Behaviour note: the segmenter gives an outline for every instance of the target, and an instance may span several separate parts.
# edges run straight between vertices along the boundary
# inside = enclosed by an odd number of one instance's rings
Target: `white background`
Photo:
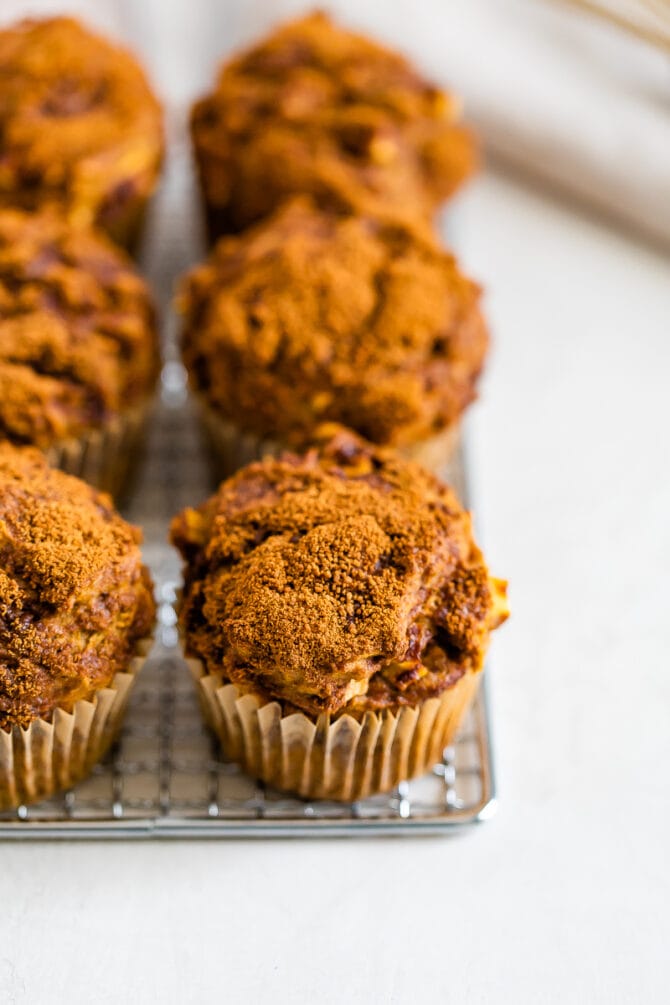
[[[469,271],[484,281],[496,346],[470,427],[478,528],[494,573],[510,577],[513,617],[494,642],[493,707],[501,803],[495,820],[454,838],[303,842],[0,844],[0,999],[3,1003],[260,1002],[657,1003],[669,1000],[670,678],[666,642],[670,588],[670,394],[670,272],[667,259],[513,180],[488,173],[472,186],[464,200],[458,248]]]

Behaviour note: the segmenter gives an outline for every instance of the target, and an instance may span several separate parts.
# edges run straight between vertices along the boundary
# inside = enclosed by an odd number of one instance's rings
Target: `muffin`
[[[185,559],[184,585],[179,614],[186,655],[196,678],[205,715],[221,741],[224,755],[270,785],[311,798],[351,800],[390,789],[400,781],[427,772],[453,738],[477,688],[491,631],[507,617],[504,583],[491,577],[472,535],[470,520],[451,490],[419,466],[386,449],[374,447],[340,427],[323,427],[315,434],[319,444],[302,456],[290,453],[253,463],[222,485],[200,509],[187,509],[172,522],[172,539]]]
[[[0,31],[0,204],[32,210],[50,207],[61,211],[72,224],[102,226],[114,240],[130,249],[139,236],[145,206],[157,183],[164,147],[161,109],[139,65],[129,52],[92,33],[72,18],[59,17],[41,20],[25,19]]]
[[[134,270],[128,257],[102,234],[89,228],[75,227],[48,211],[37,214],[0,208],[0,438],[19,444],[31,444],[45,451],[53,464],[113,493],[119,493],[141,446],[142,432],[159,365],[158,342],[153,305],[145,283]]]
[[[125,522],[113,509],[109,498],[79,480],[50,468],[42,454],[31,448],[19,448],[5,442],[0,447],[0,810],[44,798],[79,781],[105,753],[119,728],[132,681],[149,646],[155,611],[150,577],[140,558],[140,531]]]
[[[184,281],[176,303],[183,316],[183,357],[223,474],[228,474],[255,457],[307,443],[317,423],[331,421],[346,425],[376,444],[394,446],[436,471],[444,465],[454,444],[461,414],[473,397],[488,345],[487,329],[479,307],[480,289],[461,273],[454,258],[439,245],[427,224],[319,209],[309,199],[295,199],[243,235],[220,239],[206,263],[192,271]]]
[[[210,239],[241,230],[268,214],[289,195],[308,193],[320,199],[332,194],[356,207],[380,204],[429,217],[443,200],[449,197],[475,169],[477,157],[473,136],[459,121],[461,103],[453,96],[425,80],[402,56],[334,24],[326,15],[317,12],[282,26],[269,37],[222,66],[213,91],[192,107],[191,130]]]

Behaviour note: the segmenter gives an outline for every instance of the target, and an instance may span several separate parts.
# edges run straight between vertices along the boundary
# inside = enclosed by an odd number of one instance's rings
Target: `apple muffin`
[[[191,129],[210,239],[243,229],[275,209],[288,195],[308,193],[320,200],[333,195],[357,208],[394,205],[396,210],[428,217],[475,170],[477,158],[473,135],[460,121],[460,101],[453,95],[426,81],[403,56],[333,23],[326,14],[317,12],[279,27],[270,36],[223,65],[211,93],[193,105]]]
[[[93,33],[72,18],[25,19],[0,30],[0,205],[29,209],[56,208],[74,225],[100,225],[119,243],[131,249],[139,237],[145,206],[158,181],[164,146],[161,109],[138,62],[128,51]]]
[[[225,756],[272,785],[312,798],[355,799],[390,789],[401,780],[427,772],[453,738],[476,692],[491,632],[508,616],[504,582],[491,577],[472,535],[470,519],[451,490],[418,465],[385,448],[374,447],[342,427],[324,426],[315,433],[316,445],[303,455],[289,453],[252,463],[220,486],[216,494],[197,509],[187,509],[172,522],[172,539],[184,558],[184,587],[179,614],[185,652],[194,673],[205,713],[220,739]]]
[[[224,475],[257,456],[306,443],[317,424],[330,421],[344,424],[376,444],[395,446],[437,471],[445,464],[455,440],[461,414],[473,399],[488,347],[487,329],[480,307],[480,288],[462,274],[453,256],[442,248],[427,225],[380,216],[366,216],[317,208],[309,199],[295,199],[242,235],[220,239],[206,262],[187,275],[176,303],[183,316],[183,357]]]
[[[53,464],[115,494],[121,491],[140,450],[145,420],[159,368],[159,351],[154,307],[147,287],[124,252],[99,231],[71,225],[60,216],[44,210],[41,214],[0,208],[0,437],[16,444],[34,445],[46,452]]]
[[[35,449],[0,442],[0,810],[42,798],[83,778],[108,747],[119,727],[132,680],[149,646],[155,611],[150,576],[140,557],[140,531],[125,522],[114,510],[110,499],[79,480],[49,467],[43,455]]]

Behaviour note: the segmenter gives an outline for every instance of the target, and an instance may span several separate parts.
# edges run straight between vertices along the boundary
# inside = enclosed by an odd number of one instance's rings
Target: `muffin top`
[[[332,192],[356,205],[378,200],[427,215],[438,202],[452,193],[477,165],[473,135],[459,123],[459,100],[422,78],[404,57],[334,24],[324,13],[317,12],[282,26],[263,41],[222,66],[213,92],[193,107],[192,131],[208,202],[227,211],[226,229],[236,231],[271,211],[289,193],[306,192],[320,197]]]
[[[185,583],[180,614],[188,654],[202,660],[208,672],[220,672],[241,691],[280,701],[286,711],[298,709],[316,717],[320,712],[361,714],[415,704],[444,691],[469,671],[481,670],[490,631],[506,618],[505,584],[491,578],[473,537],[469,516],[460,506],[453,492],[417,465],[400,459],[394,451],[373,447],[344,429],[325,425],[316,433],[320,445],[302,456],[288,453],[252,464],[221,485],[217,493],[197,510],[187,509],[172,523],[172,539],[185,558]]]
[[[304,442],[319,421],[337,421],[352,428],[375,443],[408,444],[422,440],[454,422],[472,398],[488,344],[486,328],[478,305],[480,289],[461,274],[454,259],[439,246],[427,226],[370,216],[344,215],[317,209],[307,200],[295,200],[243,235],[220,240],[207,262],[187,276],[177,303],[184,316],[183,353],[193,386],[220,415],[257,434],[292,444]]]
[[[86,228],[74,228],[55,214],[0,210],[0,437],[45,448],[57,440],[80,434],[148,396],[155,380],[158,366],[158,347],[153,305],[146,285],[133,268],[128,258],[101,234]]]
[[[61,17],[41,20],[26,19],[0,31],[0,202],[31,209],[52,204],[66,209],[73,222],[87,225],[103,215],[117,196],[125,197],[128,186],[137,185],[149,191],[155,182],[163,146],[161,110],[138,63],[129,52],[92,33],[72,18]]]
[[[110,682],[116,672],[126,669],[137,641],[150,633],[155,613],[149,574],[141,563],[139,530],[126,523],[114,510],[110,499],[77,479],[48,467],[41,453],[31,448],[19,448],[0,442],[0,728],[7,730],[15,725],[26,726],[37,717],[48,717],[56,707],[69,711],[77,700],[88,699]]]

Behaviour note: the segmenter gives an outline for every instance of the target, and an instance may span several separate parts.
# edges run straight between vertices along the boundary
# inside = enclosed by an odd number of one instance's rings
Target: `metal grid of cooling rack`
[[[271,791],[243,774],[238,766],[222,761],[215,741],[203,724],[191,678],[179,652],[174,609],[180,562],[166,541],[168,519],[182,507],[205,497],[210,488],[195,421],[187,403],[182,370],[173,362],[165,367],[161,404],[155,415],[141,478],[126,513],[145,529],[145,557],[155,576],[159,606],[159,627],[156,645],[135,686],[123,731],[113,751],[88,779],[75,788],[40,804],[0,814],[0,838],[268,837],[435,833],[487,818],[494,808],[495,798],[485,689],[479,696],[457,740],[428,777],[399,785],[392,793],[349,804],[302,800]],[[449,476],[464,495],[463,468],[459,461]]]

